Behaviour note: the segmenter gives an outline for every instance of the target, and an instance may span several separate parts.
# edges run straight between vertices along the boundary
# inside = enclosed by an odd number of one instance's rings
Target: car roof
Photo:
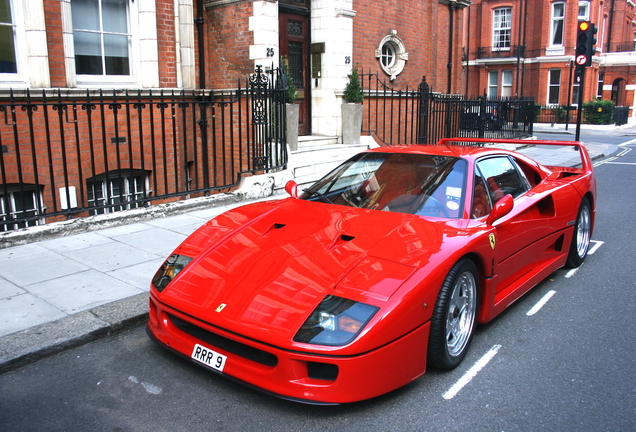
[[[444,156],[455,157],[473,160],[482,156],[497,154],[513,154],[513,152],[499,148],[489,147],[466,146],[454,145],[437,145],[408,145],[388,146],[376,148],[368,151],[372,152],[395,153],[405,153],[420,154]]]

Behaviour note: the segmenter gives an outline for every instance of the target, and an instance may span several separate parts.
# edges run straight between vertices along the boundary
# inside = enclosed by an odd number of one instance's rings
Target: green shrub
[[[583,106],[583,122],[587,124],[609,124],[613,123],[614,111],[614,103],[606,100],[598,100],[584,103]]]
[[[281,62],[284,72],[286,79],[286,86],[285,103],[294,103],[297,97],[297,89],[294,82],[290,72],[289,67],[288,60],[286,56],[281,56]]]
[[[348,75],[349,80],[345,88],[343,97],[346,102],[351,103],[362,103],[364,99],[363,91],[359,79],[357,63],[352,69],[351,75]]]

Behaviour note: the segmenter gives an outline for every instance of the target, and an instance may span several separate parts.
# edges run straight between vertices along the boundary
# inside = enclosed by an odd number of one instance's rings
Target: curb
[[[47,323],[0,338],[0,374],[7,372],[71,348],[136,327],[146,322],[148,315],[148,293],[141,293],[136,295],[88,310],[73,314],[51,323]]]

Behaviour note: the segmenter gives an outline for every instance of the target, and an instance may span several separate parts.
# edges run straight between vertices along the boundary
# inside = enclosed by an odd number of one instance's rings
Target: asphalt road
[[[636,147],[625,146],[624,155],[597,162],[599,197],[594,249],[583,266],[573,272],[560,269],[489,324],[480,326],[466,361],[452,372],[430,371],[420,379],[388,395],[360,403],[334,407],[316,407],[281,401],[240,386],[169,354],[149,340],[142,327],[73,349],[0,376],[0,431],[386,431],[636,431],[636,299],[636,280],[633,217],[636,212]],[[406,359],[395,359],[394,368]]]

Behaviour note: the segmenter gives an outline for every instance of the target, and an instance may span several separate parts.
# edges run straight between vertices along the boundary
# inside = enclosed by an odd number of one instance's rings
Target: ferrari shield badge
[[[496,238],[494,233],[490,233],[489,236],[489,241],[490,245],[493,250],[495,249],[496,242]]]
[[[217,314],[218,313],[222,311],[227,305],[224,303],[220,304],[216,309]],[[492,241],[491,242],[492,244]]]

